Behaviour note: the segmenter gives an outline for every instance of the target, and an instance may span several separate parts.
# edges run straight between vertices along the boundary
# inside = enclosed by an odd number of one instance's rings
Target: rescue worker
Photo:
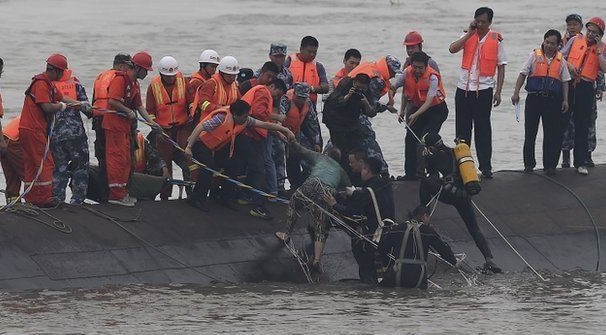
[[[424,205],[420,205],[412,212],[411,219],[402,224],[390,225],[385,226],[381,240],[378,247],[378,256],[386,266],[380,286],[387,287],[401,287],[427,289],[427,259],[430,248],[438,253],[440,257],[453,266],[457,266],[457,260],[451,248],[430,225],[430,209]],[[396,260],[390,259],[389,255],[393,256]]]
[[[99,199],[103,201],[107,201],[109,190],[107,186],[106,176],[107,174],[105,154],[105,132],[102,126],[103,120],[103,112],[110,109],[109,104],[108,89],[111,82],[118,71],[126,72],[128,68],[128,64],[132,61],[131,56],[127,54],[120,53],[114,56],[112,69],[101,72],[94,81],[92,103],[96,111],[95,115],[92,122],[92,127],[95,132],[94,150],[99,166],[99,182],[97,186]]]
[[[490,29],[494,13],[492,9],[485,7],[480,7],[475,11],[474,18],[463,36],[450,44],[449,51],[453,54],[463,50],[463,54],[460,73],[455,98],[455,119],[456,137],[462,139],[467,143],[471,143],[473,128],[480,171],[483,177],[488,179],[492,178],[492,167],[491,163],[492,151],[492,138],[491,111],[493,106],[497,107],[501,102],[501,95],[507,61],[501,34]],[[494,78],[497,74],[496,85]]]
[[[193,97],[197,92],[199,87],[201,86],[213,76],[216,72],[217,67],[220,62],[220,58],[218,54],[215,50],[209,49],[205,49],[201,54],[199,58],[199,70],[195,72],[190,76],[188,86],[188,94]]]
[[[291,55],[285,61],[284,66],[288,67],[291,72],[293,79],[293,83],[301,82],[305,82],[310,85],[310,98],[315,105],[317,102],[317,95],[320,94],[328,93],[329,89],[328,81],[325,68],[323,64],[315,60],[319,46],[318,40],[312,36],[306,36],[301,40],[299,52]]]
[[[606,61],[603,54],[605,45],[601,42],[605,26],[604,21],[598,17],[593,17],[586,24],[586,35],[577,35],[571,38],[561,51],[566,59],[570,73],[573,79],[570,83],[568,104],[571,112],[566,114],[567,118],[562,125],[566,126],[571,116],[574,123],[574,166],[579,174],[588,175],[587,165],[588,141],[588,132],[595,96],[594,85],[600,71],[606,71]]]
[[[186,146],[187,140],[193,128],[189,118],[188,107],[194,98],[187,93],[190,92],[189,85],[180,70],[177,60],[170,56],[164,56],[159,63],[159,75],[153,78],[147,90],[146,101],[146,108],[148,113],[154,116],[155,120],[162,128],[165,135],[158,133],[155,140],[159,156],[165,163],[169,171],[169,178],[172,178],[172,162],[176,163],[181,169],[183,173],[183,178],[187,181],[194,179],[191,175],[197,176],[199,167],[186,158],[165,136],[167,135],[182,148]],[[167,184],[160,194],[161,200],[166,200],[172,195],[172,185]]]
[[[439,201],[454,206],[464,222],[469,232],[485,259],[484,272],[500,273],[501,269],[497,267],[493,260],[493,256],[487,241],[479,228],[474,210],[472,204],[471,196],[463,184],[461,173],[457,167],[456,160],[453,149],[444,144],[441,137],[436,133],[428,133],[423,136],[423,143],[426,147],[425,152],[427,175],[422,178],[419,191],[421,204],[427,205],[434,196],[440,192]]]
[[[233,177],[235,168],[232,161],[235,145],[235,138],[244,131],[250,128],[259,128],[278,131],[282,133],[290,140],[294,140],[294,134],[286,128],[277,124],[260,121],[251,117],[250,112],[251,106],[243,100],[238,100],[229,106],[217,109],[212,112],[196,126],[189,138],[185,151],[187,157],[192,157],[192,151],[195,159],[213,169],[226,168],[226,174]],[[213,173],[203,168],[191,196],[187,199],[191,205],[203,211],[208,211],[207,202],[207,196]],[[233,185],[223,185],[227,188],[227,192],[231,192]]]
[[[395,56],[387,55],[374,62],[363,62],[349,73],[348,77],[352,78],[361,73],[368,75],[370,79],[368,100],[373,110],[371,117],[377,114],[389,110],[392,114],[397,112],[394,106],[393,90],[391,90],[390,79],[400,72],[401,63]],[[360,122],[364,129],[363,147],[367,148],[367,155],[370,157],[375,157],[383,161],[382,175],[389,175],[388,165],[384,159],[381,149],[376,139],[376,135],[373,129],[368,115],[364,113],[360,115]],[[388,100],[387,104],[382,103],[378,100],[386,94],[388,95]]]
[[[228,106],[237,100],[241,98],[236,79],[239,73],[240,67],[236,58],[229,56],[224,56],[217,67],[218,72],[212,75],[198,90],[194,99],[193,105],[190,111],[190,116],[194,118],[194,123],[197,124],[197,118],[203,119],[213,111],[221,107]]]
[[[260,70],[258,75],[248,80],[243,81],[239,86],[240,93],[243,95],[256,85],[267,85],[274,80],[279,72],[279,67],[274,63],[270,61],[264,63]]]
[[[315,110],[315,105],[310,98],[310,86],[306,83],[299,82],[294,84],[293,89],[289,90],[281,99],[280,104],[280,108],[281,114],[286,116],[282,124],[293,132],[300,144],[306,148],[317,152],[321,152],[321,137],[317,114]],[[286,170],[291,189],[296,189],[303,183],[308,172],[303,170],[301,158],[293,152],[289,152],[286,161]],[[307,141],[301,143],[302,133],[306,139],[311,139],[311,142]]]
[[[330,82],[330,89],[329,94],[337,87],[339,82],[349,74],[349,72],[359,65],[362,57],[360,51],[356,49],[348,49],[345,53],[343,60],[343,66],[333,77]]]
[[[305,148],[298,143],[292,141],[289,146],[289,150],[299,155],[310,164],[311,168],[310,174],[301,186],[291,195],[287,215],[287,232],[275,232],[276,237],[284,242],[288,242],[299,218],[304,211],[310,213],[313,220],[310,226],[310,236],[314,244],[313,257],[310,257],[308,265],[313,272],[321,273],[321,259],[331,223],[330,218],[324,213],[330,206],[326,203],[325,194],[336,194],[336,190],[351,186],[347,173],[343,170],[338,162],[341,154],[337,148],[333,147],[329,149],[323,154]],[[311,205],[310,201],[316,203]]]
[[[285,64],[287,53],[287,46],[282,43],[271,43],[269,53],[269,60],[278,66],[278,73],[276,77],[284,81],[287,87],[287,89],[291,89],[293,84],[293,77],[289,68]],[[257,70],[254,74],[254,77],[259,77],[261,71]]]
[[[52,196],[52,182],[54,165],[52,155],[46,149],[49,136],[53,131],[53,124],[52,120],[56,112],[65,111],[69,103],[71,108],[79,108],[80,103],[57,90],[52,82],[60,79],[68,68],[67,58],[60,54],[53,54],[46,61],[46,71],[33,77],[31,83],[25,93],[25,98],[19,124],[19,140],[22,146],[23,158],[24,182],[27,186],[32,185],[31,190],[24,196],[27,202],[40,207],[53,207],[59,204]]]
[[[583,24],[581,15],[577,14],[570,14],[565,18],[566,26],[566,30],[562,37],[562,39],[559,45],[558,49],[560,49],[566,45],[571,38],[577,35],[582,35]]]
[[[267,129],[257,128],[243,130],[245,131],[236,138],[237,154],[240,161],[240,168],[246,170],[246,183],[258,190],[267,191],[268,188],[266,180],[266,161],[268,153],[268,133]],[[278,99],[286,92],[286,86],[281,79],[275,79],[265,85],[257,85],[250,89],[241,99],[250,105],[250,116],[260,121],[267,122],[271,121],[273,113],[274,99]],[[254,208],[248,212],[252,216],[268,220],[273,218],[264,204],[265,202],[263,197],[254,192],[250,194],[250,200],[245,198],[243,204],[252,204]],[[269,63],[274,66],[275,64]]]
[[[424,41],[422,36],[419,32],[415,31],[410,31],[405,37],[403,43],[405,47],[407,56],[403,65],[404,69],[410,65],[411,65],[410,57],[415,53],[424,51],[422,47]],[[438,65],[434,59],[430,57],[428,61],[428,66],[430,67],[438,73],[440,73]]]
[[[430,57],[422,51],[413,54],[410,58],[410,65],[406,67],[403,73],[397,76],[393,87],[394,91],[402,86],[402,107],[399,113],[398,122],[406,122],[408,126],[405,139],[404,169],[405,173],[403,180],[417,180],[419,175],[423,175],[423,160],[420,156],[418,138],[424,134],[430,132],[439,133],[442,125],[449,113],[447,105],[445,100],[446,96],[441,77],[438,71],[428,66]],[[412,108],[406,108],[410,102]]]
[[[21,188],[21,183],[23,179],[23,168],[22,151],[19,139],[19,117],[15,117],[6,124],[4,128],[0,129],[1,134],[0,145],[0,161],[5,179],[6,183],[6,203],[8,204],[19,197]]]
[[[558,162],[562,139],[562,114],[568,113],[568,94],[570,75],[566,62],[557,48],[561,41],[561,35],[557,30],[551,29],[545,33],[543,42],[540,48],[533,50],[528,59],[522,68],[516,82],[511,100],[514,105],[519,103],[519,92],[524,82],[528,76],[525,89],[528,93],[525,105],[525,136],[523,153],[524,161],[524,172],[531,173],[536,165],[535,154],[535,142],[538,130],[539,120],[542,119],[543,131],[543,169],[548,176],[553,176]]]
[[[53,184],[53,197],[62,203],[66,200],[66,188],[71,177],[70,187],[72,194],[70,204],[82,204],[86,198],[88,185],[89,157],[88,140],[82,119],[78,110],[69,106],[64,110],[55,112],[55,125],[50,143],[54,161]],[[53,85],[63,95],[80,102],[80,111],[90,119],[93,115],[93,109],[89,103],[84,86],[72,74],[72,70],[65,70],[59,80],[53,81]]]
[[[349,76],[340,81],[339,85],[329,96],[324,104],[323,117],[323,123],[329,128],[331,143],[338,147],[344,157],[341,159],[340,164],[351,177],[351,172],[347,163],[347,156],[352,149],[362,147],[367,148],[364,144],[363,140],[369,136],[368,130],[360,121],[362,115],[371,117],[376,115],[370,103],[369,93],[370,77],[364,73],[360,73],[353,78]]]
[[[393,223],[395,219],[395,207],[391,180],[380,177],[381,169],[381,161],[373,157],[365,159],[360,172],[362,187],[354,190],[348,189],[349,198],[346,205],[338,203],[332,194],[327,193],[324,200],[332,209],[341,214],[349,217],[359,215],[366,217],[365,222],[354,228],[364,236],[373,236],[385,222]],[[353,254],[358,264],[360,281],[367,284],[377,284],[377,279],[375,261],[376,249],[370,244],[359,236],[353,234],[351,244]]]
[[[137,131],[136,141],[137,143],[137,148],[134,152],[133,157],[133,168],[134,172],[149,175],[158,176],[167,180],[172,178],[171,172],[166,162],[161,157],[156,147],[156,142],[158,139],[155,133],[151,132],[146,139],[141,132]]]
[[[151,56],[146,52],[139,52],[132,56],[132,62],[128,64],[127,72],[116,72],[115,76],[111,81],[108,89],[109,107],[118,113],[109,113],[104,116],[102,125],[105,132],[106,143],[105,147],[106,153],[107,178],[109,190],[108,203],[131,207],[135,205],[136,199],[128,196],[127,187],[131,173],[132,163],[131,159],[133,138],[132,123],[137,117],[137,111],[155,131],[161,131],[161,127],[155,122],[147,112],[141,101],[141,91],[138,80],[146,77],[149,71],[153,70]]]

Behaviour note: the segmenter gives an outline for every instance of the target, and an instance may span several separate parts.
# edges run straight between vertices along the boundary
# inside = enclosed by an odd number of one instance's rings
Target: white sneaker
[[[577,172],[582,175],[588,175],[588,169],[584,166],[580,166],[577,168]]]
[[[119,200],[108,200],[108,203],[124,206],[129,207],[134,207],[135,205],[135,203],[127,196],[125,196],[125,197]]]
[[[137,199],[136,198],[131,196],[127,194],[126,198],[131,202],[134,204],[138,203],[137,202]]]

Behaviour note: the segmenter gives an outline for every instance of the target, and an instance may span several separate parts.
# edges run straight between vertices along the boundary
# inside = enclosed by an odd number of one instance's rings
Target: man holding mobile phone
[[[480,169],[484,178],[492,179],[492,168],[491,164],[492,148],[491,109],[501,104],[501,93],[504,81],[506,60],[501,34],[490,29],[494,13],[492,9],[485,7],[480,7],[475,11],[474,18],[463,36],[450,44],[449,51],[453,54],[463,50],[461,69],[456,91],[455,100],[456,137],[462,139],[467,143],[471,143],[472,129],[474,124],[475,143]],[[495,83],[495,73],[497,78]]]

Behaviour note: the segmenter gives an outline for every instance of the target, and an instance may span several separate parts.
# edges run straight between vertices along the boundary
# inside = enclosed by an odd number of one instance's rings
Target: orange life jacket
[[[198,87],[199,87],[205,82],[210,78],[208,78],[204,77],[199,71],[193,72],[189,80],[189,84],[197,88]]]
[[[478,66],[480,76],[491,77],[495,75],[498,62],[498,46],[500,41],[502,41],[502,36],[497,32],[489,31],[484,42],[480,46],[480,39],[478,33],[476,33],[465,42],[461,67],[466,70],[470,70],[473,63],[474,57],[478,57]]]
[[[124,77],[125,85],[123,96],[121,103],[128,108],[135,110],[135,98],[140,95],[140,87],[136,78],[133,82],[126,72],[116,71],[114,77]],[[103,129],[125,132],[130,132],[132,123],[131,120],[117,114],[108,113],[108,114],[103,115],[102,124]]]
[[[69,70],[65,70],[63,76],[57,81],[53,81],[54,87],[64,95],[69,97],[75,100],[78,100],[77,96],[76,83],[79,81],[74,77],[72,77],[72,71],[68,69]]]
[[[256,85],[247,91],[241,99],[246,102],[252,107],[253,105],[254,96],[256,95],[258,90],[264,90],[266,95],[269,96],[269,103],[268,107],[273,110],[273,98],[267,86],[263,85]],[[251,112],[250,116],[259,120],[264,121],[269,121],[266,115],[271,115],[272,111],[269,111],[265,114],[261,115],[257,114],[257,111],[253,111],[251,108]],[[249,129],[254,133],[256,133],[265,139],[267,137],[268,131],[267,129],[259,128]]]
[[[247,127],[243,124],[236,124],[230,111],[229,106],[224,107],[220,108],[213,111],[204,118],[201,122],[205,122],[220,113],[224,113],[225,117],[223,123],[219,126],[211,131],[202,131],[199,136],[199,138],[207,148],[213,151],[217,151],[230,142],[230,158],[233,154],[236,136],[243,132]]]
[[[404,96],[403,99],[406,98],[410,99],[415,107],[420,107],[427,99],[430,83],[430,76],[435,75],[438,79],[438,92],[433,98],[431,105],[432,107],[441,103],[445,100],[445,90],[444,90],[440,74],[431,67],[427,66],[426,70],[420,78],[415,78],[412,66],[409,65],[405,70],[405,80],[403,92]]]
[[[164,128],[169,128],[173,126],[177,126],[184,125],[188,120],[186,93],[186,83],[182,73],[178,72],[176,78],[170,97],[163,84],[160,75],[153,78],[151,84],[152,91],[156,102],[156,117],[155,121]]]
[[[27,114],[24,124],[24,128],[28,128],[33,125],[27,124],[28,123],[35,119],[39,121],[44,121],[45,125],[45,128],[48,127],[49,119],[49,115],[43,111],[41,107],[36,104],[26,104],[25,102],[22,111],[22,115]],[[50,91],[50,98],[51,102],[56,103],[57,101],[57,89],[50,80],[43,72],[33,77],[31,82],[29,86],[25,92],[26,99],[31,99],[34,103],[36,99],[32,92],[32,88],[35,82],[42,81],[46,83]]]
[[[294,54],[290,55],[290,60],[291,60],[289,68],[291,72],[293,79],[293,83],[302,82],[308,83],[311,86],[320,86],[320,78],[317,69],[317,65],[315,60],[306,63],[302,61],[298,58],[298,54]],[[317,93],[310,93],[310,99],[315,103],[317,100]]]
[[[335,74],[331,81],[332,81],[333,88],[336,88],[341,80],[348,75],[345,72],[345,68],[343,67]]]
[[[19,128],[20,116],[17,116],[8,122],[5,127],[2,128],[3,135],[9,139],[15,142],[19,140]]]
[[[389,73],[389,69],[387,65],[386,59],[384,57],[375,63],[376,62],[362,62],[346,76],[353,78],[359,74],[365,74],[371,78],[378,78],[382,79],[385,84],[381,92],[380,91],[381,97],[385,95],[388,91],[390,87],[390,83],[389,81],[390,77]]]
[[[224,81],[219,73],[214,73],[208,81],[214,81],[215,85],[215,91],[212,100],[209,102],[203,102],[201,108],[202,111],[201,116],[203,120],[211,111],[207,110],[208,105],[212,103],[223,106],[228,106],[234,102],[239,99],[240,96],[237,81],[235,81],[226,87],[224,85]],[[196,109],[199,103],[199,96],[197,93],[194,99],[193,106],[190,111],[190,115],[193,117]]]
[[[147,162],[145,147],[146,141],[142,134],[138,131],[136,139],[138,148],[134,152],[133,157],[134,155],[133,167],[134,165],[134,172],[141,173],[145,173]]]
[[[302,109],[299,109],[294,102],[294,91],[295,90],[291,89],[287,91],[286,95],[291,102],[290,107],[286,115],[286,119],[281,123],[286,127],[290,129],[293,133],[298,134],[300,131],[301,126],[305,119],[305,118],[309,111],[309,107],[308,103],[304,103]]]
[[[588,46],[586,36],[576,36],[572,44],[567,60],[568,62],[581,71],[580,76],[584,80],[592,82],[596,80],[600,69],[598,51],[596,44]]]
[[[2,97],[0,93],[0,116],[1,118],[4,114],[4,111],[3,106]]]
[[[542,92],[561,93],[561,67],[563,66],[562,61],[563,56],[561,52],[558,51],[552,61],[548,64],[547,60],[542,51],[540,48],[534,50],[535,60],[532,73],[529,74],[525,88],[529,92]]]
[[[102,109],[109,109],[109,98],[108,93],[109,85],[116,75],[117,70],[110,69],[99,74],[94,82],[93,100],[93,106]]]

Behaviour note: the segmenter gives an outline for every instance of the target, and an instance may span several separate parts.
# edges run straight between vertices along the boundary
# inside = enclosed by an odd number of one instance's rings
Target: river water
[[[0,0],[1,52],[5,67],[0,86],[8,119],[19,112],[30,77],[44,70],[44,61],[49,54],[59,51],[68,57],[70,66],[91,93],[92,82],[98,73],[110,67],[115,53],[148,50],[156,61],[169,53],[179,61],[183,72],[190,73],[196,70],[198,53],[207,48],[217,49],[221,56],[234,55],[243,66],[256,68],[266,61],[269,44],[274,41],[285,42],[293,53],[304,35],[315,35],[320,42],[318,57],[330,75],[339,70],[344,50],[357,47],[368,61],[390,53],[401,58],[405,51],[401,43],[406,32],[417,29],[425,36],[424,50],[440,64],[451,112],[441,132],[446,139],[454,138],[454,93],[460,56],[447,53],[449,43],[460,36],[478,6],[487,5],[496,10],[492,28],[503,33],[509,62],[501,105],[493,110],[494,152],[493,164],[496,169],[522,168],[523,123],[517,123],[509,100],[518,71],[530,51],[541,43],[543,34],[548,28],[564,29],[564,16],[575,11],[587,19],[591,15],[606,15],[606,4],[594,1],[552,2],[547,6],[535,1],[495,1],[443,0],[439,1],[363,0],[250,0],[186,0],[170,2],[135,0],[77,1]],[[315,285],[266,284],[206,287],[178,286],[156,287],[142,286],[110,287],[97,290],[47,291],[20,293],[0,293],[0,333],[260,333],[273,334],[296,333],[365,333],[388,334],[413,333],[602,333],[605,317],[603,277],[590,275],[565,276],[543,284],[523,274],[487,277],[480,286],[418,291],[384,291],[345,284]],[[403,128],[390,113],[374,117],[373,125],[393,175],[402,175]],[[598,121],[598,148],[593,159],[604,162],[604,124]],[[92,150],[90,123],[86,122]],[[151,76],[141,84],[146,89]]]

